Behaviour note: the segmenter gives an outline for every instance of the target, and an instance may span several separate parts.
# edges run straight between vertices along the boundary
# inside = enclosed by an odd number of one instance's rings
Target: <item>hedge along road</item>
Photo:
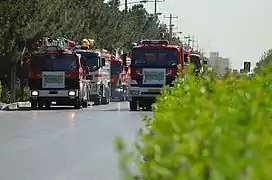
[[[120,180],[118,164],[118,157],[115,152],[113,144],[115,137],[122,136],[130,145],[136,139],[139,128],[143,126],[141,119],[141,113],[137,112],[130,112],[128,109],[128,103],[123,102],[121,103],[114,103],[104,106],[96,106],[80,110],[68,109],[57,109],[34,111],[15,111],[11,112],[5,111],[0,112],[0,179],[3,180],[54,180],[97,180]],[[151,112],[144,112],[144,113],[151,117]]]

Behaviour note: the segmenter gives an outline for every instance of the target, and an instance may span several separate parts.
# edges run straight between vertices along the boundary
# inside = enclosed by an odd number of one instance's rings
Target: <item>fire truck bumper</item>
[[[79,96],[79,91],[77,90],[30,90],[30,101],[45,102],[55,102],[58,104],[69,104],[69,102],[72,102],[78,100]]]
[[[148,98],[154,99],[158,96],[160,96],[162,92],[162,88],[142,87],[130,87],[129,90],[128,100],[131,101],[133,97],[134,98],[139,99],[143,98],[147,98],[150,99]]]

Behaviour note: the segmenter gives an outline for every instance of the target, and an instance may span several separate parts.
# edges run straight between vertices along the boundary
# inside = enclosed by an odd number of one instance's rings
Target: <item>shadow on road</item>
[[[113,108],[113,109],[99,110],[94,110],[97,111],[123,111],[132,112],[136,112],[134,111],[131,111],[127,108],[123,108],[117,109],[119,108]],[[142,109],[139,111],[136,111],[137,112],[141,112],[141,111],[144,112],[152,112],[152,110]]]
[[[129,109],[127,108],[115,108],[111,109],[108,109],[104,110],[106,109],[102,110],[104,109],[98,110],[94,110],[97,111],[129,111]]]
[[[11,109],[7,111],[38,111],[36,110],[40,111],[44,111],[59,110],[77,110],[73,108],[75,107],[70,106],[66,106],[62,107],[58,106],[53,106],[49,108],[37,108],[33,109],[29,107],[20,107],[16,109]]]

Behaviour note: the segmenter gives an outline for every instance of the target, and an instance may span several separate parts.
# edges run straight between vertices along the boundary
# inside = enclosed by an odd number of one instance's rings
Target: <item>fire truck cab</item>
[[[204,58],[199,54],[195,53],[193,49],[190,49],[186,51],[187,55],[187,63],[189,64],[193,64],[195,66],[194,71],[197,73],[203,73],[204,71],[204,69],[203,65],[208,63],[206,62],[208,61],[204,60]]]
[[[81,62],[81,55],[74,53],[66,46],[68,41],[60,38],[54,40],[50,38],[46,37],[34,43],[37,49],[30,57],[29,64],[29,75],[28,82],[30,90],[29,98],[31,103],[31,107],[34,108],[50,107],[52,102],[54,102],[58,105],[71,105],[78,109],[82,106],[86,107],[88,99],[86,99],[86,94],[88,90],[86,88],[84,78],[87,72],[84,71],[84,66]]]
[[[94,105],[107,104],[109,104],[110,100],[111,93],[110,90],[110,59],[108,59],[108,57],[105,52],[98,50],[90,49],[90,47],[85,45],[81,46],[77,46],[79,47],[74,50],[74,52],[81,55],[83,59],[84,65],[85,63],[87,67],[88,65],[89,70],[88,74],[86,76],[86,80],[89,87],[90,87],[89,96],[90,101],[94,102]]]
[[[169,45],[169,42],[166,40],[143,40],[140,44],[133,47],[132,49],[130,69],[130,78],[128,86],[128,98],[131,112],[138,110],[138,107],[147,109],[151,109],[152,104],[155,102],[157,96],[161,95],[162,89],[164,85],[169,85],[171,89],[174,85],[178,70],[178,65],[185,66],[184,57],[184,53],[182,47],[174,45]],[[124,57],[122,61],[127,61]]]

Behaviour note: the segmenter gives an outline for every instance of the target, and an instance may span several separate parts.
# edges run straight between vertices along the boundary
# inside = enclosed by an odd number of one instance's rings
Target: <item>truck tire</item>
[[[82,106],[83,108],[87,108],[88,106],[88,102],[87,101],[83,101]]]
[[[36,109],[37,107],[37,101],[32,100],[31,102],[30,100],[31,105],[31,109]]]
[[[45,105],[46,109],[50,109],[51,103],[52,102],[46,102]]]
[[[98,97],[94,99],[94,105],[101,105],[101,99],[102,98]]]
[[[152,104],[148,104],[147,106],[146,104],[146,110],[148,111],[152,111]]]
[[[109,97],[102,97],[101,104],[105,105],[109,104],[110,100],[109,101]]]
[[[74,105],[74,109],[80,109],[81,107],[81,103],[78,99],[78,101],[76,101]]]
[[[137,111],[137,101],[133,100],[132,101],[131,100],[129,104],[130,106],[130,111]]]
[[[38,101],[37,104],[38,108],[41,109],[42,109],[44,104],[42,103],[44,102]]]

